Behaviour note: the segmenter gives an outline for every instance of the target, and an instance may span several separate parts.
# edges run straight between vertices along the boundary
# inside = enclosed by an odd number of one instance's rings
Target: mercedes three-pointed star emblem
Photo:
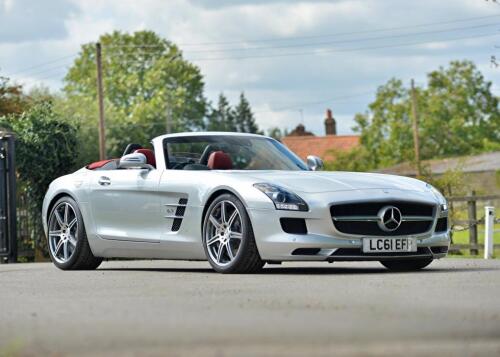
[[[378,213],[378,219],[379,217],[378,224],[379,228],[386,232],[390,232],[394,231],[400,227],[402,220],[402,215],[399,209],[393,206],[383,206]]]

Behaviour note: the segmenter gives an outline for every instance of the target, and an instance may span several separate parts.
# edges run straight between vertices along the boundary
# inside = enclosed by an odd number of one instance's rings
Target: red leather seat
[[[232,166],[232,161],[229,155],[222,151],[216,151],[211,153],[208,160],[207,165],[210,169],[219,170],[227,170],[232,169],[233,165]]]
[[[138,149],[133,152],[135,153],[140,153],[145,155],[147,161],[147,165],[148,164],[156,168],[156,163],[155,156],[153,151],[149,149]]]

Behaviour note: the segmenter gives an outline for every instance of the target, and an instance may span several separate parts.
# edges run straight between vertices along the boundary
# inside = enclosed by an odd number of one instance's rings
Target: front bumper
[[[248,209],[258,249],[262,259],[266,261],[338,261],[381,260],[424,259],[438,259],[446,256],[447,249],[450,243],[450,231],[434,233],[434,225],[429,232],[410,236],[417,238],[418,253],[366,254],[362,252],[362,237],[355,237],[337,232],[334,228],[333,223],[328,211],[324,209],[312,210],[308,212],[293,212],[263,209]],[[308,234],[288,234],[283,231],[279,222],[280,218],[305,218]],[[300,248],[311,248],[310,251],[316,250],[315,254],[291,254]]]

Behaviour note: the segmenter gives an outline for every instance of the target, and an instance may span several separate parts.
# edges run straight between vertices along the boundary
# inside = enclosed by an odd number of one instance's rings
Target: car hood
[[[232,172],[244,175],[256,183],[263,182],[275,184],[291,190],[295,192],[316,193],[356,190],[377,189],[402,190],[422,192],[428,190],[424,182],[414,179],[400,176],[370,173],[348,172],[325,172],[303,171],[268,171],[238,172],[234,171]]]

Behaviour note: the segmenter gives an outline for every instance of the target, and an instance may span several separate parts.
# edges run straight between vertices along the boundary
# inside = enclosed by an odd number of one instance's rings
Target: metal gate
[[[5,257],[8,262],[17,262],[17,239],[16,226],[17,222],[16,215],[16,185],[15,162],[15,150],[14,143],[15,139],[12,134],[4,133],[0,133],[0,256],[3,261]]]

